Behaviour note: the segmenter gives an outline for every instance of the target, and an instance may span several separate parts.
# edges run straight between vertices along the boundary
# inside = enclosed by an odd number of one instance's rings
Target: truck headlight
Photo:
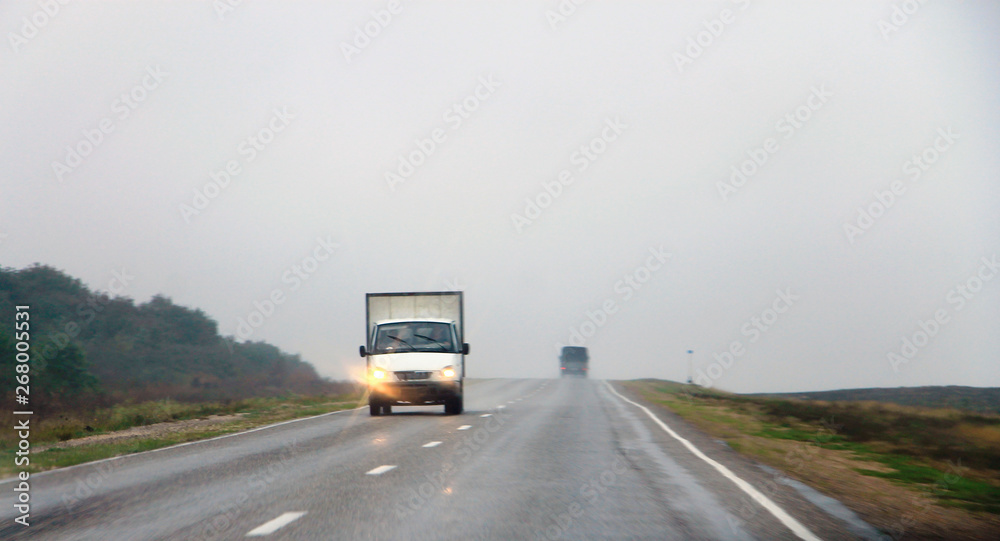
[[[447,378],[451,378],[455,377],[456,373],[456,372],[453,367],[450,366],[445,368],[442,371],[442,375]]]
[[[383,370],[379,369],[375,369],[372,373],[372,377],[375,379],[383,379],[386,377],[387,373]]]

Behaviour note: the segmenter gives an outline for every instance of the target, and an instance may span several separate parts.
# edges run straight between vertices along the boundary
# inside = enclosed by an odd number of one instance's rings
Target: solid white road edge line
[[[302,516],[306,514],[306,512],[286,512],[276,518],[261,525],[246,534],[247,537],[268,535],[276,531],[286,525],[298,519]]]
[[[365,473],[368,475],[380,475],[385,473],[397,467],[396,465],[382,465],[371,470]]]
[[[696,456],[710,465],[722,475],[731,481],[767,510],[801,539],[812,541],[822,541],[816,535],[751,485],[736,475],[723,465],[710,458],[690,442],[675,432],[651,412],[648,408],[629,399],[617,392],[606,379],[604,383],[613,394],[644,411],[648,416],[666,432],[685,446]]]
[[[201,440],[195,440],[155,449],[96,460],[32,474],[38,477],[48,474],[57,473],[101,463],[129,458],[162,451],[234,437],[292,423],[309,420],[331,415],[364,409],[369,406],[365,405],[361,407],[334,411],[307,417],[288,420],[269,425],[257,427],[244,431],[231,433]],[[0,479],[0,485],[13,481],[17,481],[17,476],[6,479]]]

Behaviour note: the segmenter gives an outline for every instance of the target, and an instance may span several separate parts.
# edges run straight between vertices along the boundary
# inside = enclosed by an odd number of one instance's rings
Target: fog
[[[0,161],[0,265],[19,268],[37,262],[58,267],[88,284],[144,302],[157,293],[206,312],[227,336],[270,342],[313,363],[321,375],[339,379],[361,375],[365,292],[464,290],[470,377],[553,377],[561,344],[589,347],[593,377],[687,379],[690,361],[700,383],[740,392],[796,391],[875,386],[1000,385],[1000,279],[993,280],[1000,252],[1000,100],[1000,7],[991,2],[733,2],[514,2],[507,0],[464,2],[57,2],[0,3]]]

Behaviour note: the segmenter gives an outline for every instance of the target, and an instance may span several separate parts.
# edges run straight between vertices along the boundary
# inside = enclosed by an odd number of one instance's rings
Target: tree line
[[[22,269],[0,268],[0,313],[7,324],[0,324],[0,395],[8,397],[15,387],[14,310],[17,305],[30,305],[31,329],[31,398],[36,410],[51,411],[72,408],[106,406],[115,403],[169,398],[181,401],[209,401],[273,395],[289,392],[312,394],[348,391],[352,384],[332,382],[319,377],[312,365],[265,342],[241,342],[219,335],[217,323],[200,310],[177,305],[161,294],[140,305],[130,298],[89,290],[80,280],[50,266],[37,264]]]

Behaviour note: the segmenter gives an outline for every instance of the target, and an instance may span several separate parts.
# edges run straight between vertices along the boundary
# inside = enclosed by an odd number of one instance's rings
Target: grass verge
[[[237,401],[187,404],[168,400],[116,406],[83,414],[64,414],[54,418],[44,419],[32,427],[30,465],[22,467],[15,464],[18,443],[13,434],[0,441],[0,478],[12,477],[20,471],[37,472],[204,439],[288,420],[357,407],[363,401],[360,392],[342,395],[310,396],[292,395],[280,397],[252,398]],[[14,420],[0,420],[11,426]]]
[[[651,403],[662,405],[705,432],[726,442],[734,449],[841,500],[882,531],[910,537],[976,539],[985,531],[1000,531],[1000,416],[945,409],[919,408],[872,402],[821,402],[746,396],[659,380],[642,380],[623,383]]]

